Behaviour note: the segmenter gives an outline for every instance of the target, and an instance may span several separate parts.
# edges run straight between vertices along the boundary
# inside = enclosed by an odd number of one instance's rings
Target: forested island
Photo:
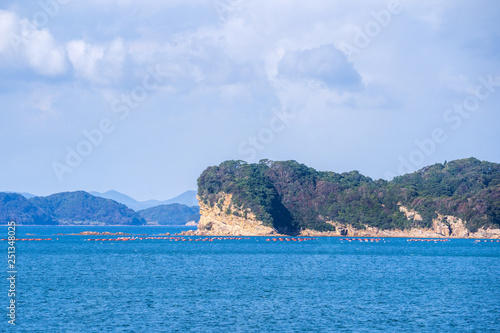
[[[226,161],[219,165],[207,168],[198,179],[198,192],[202,215],[198,228],[199,234],[269,234],[278,233],[292,235],[296,234],[353,235],[391,235],[391,231],[399,231],[395,235],[473,237],[500,237],[500,164],[486,162],[473,158],[468,158],[425,167],[418,171],[397,177],[390,181],[374,180],[355,171],[340,173],[319,171],[294,161],[276,161],[264,160],[252,165],[242,161]]]

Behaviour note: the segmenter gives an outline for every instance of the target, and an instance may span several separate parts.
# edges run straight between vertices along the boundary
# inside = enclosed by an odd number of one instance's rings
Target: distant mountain
[[[198,202],[196,197],[197,193],[197,191],[192,190],[184,192],[180,195],[168,200],[162,201],[154,200],[150,200],[143,202],[139,203],[144,206],[149,206],[148,208],[157,206],[162,205],[167,205],[176,203],[178,204],[182,204],[190,207],[193,206],[198,206]]]
[[[186,205],[177,203],[169,204],[163,204],[167,202],[183,201],[192,204],[196,198],[196,191],[188,191],[175,198],[165,201],[158,201],[152,200],[142,203],[137,201],[130,197],[116,191],[109,191],[105,193],[77,191],[60,193],[44,197],[33,196],[29,199],[18,193],[0,193],[0,224],[5,224],[13,220],[20,224],[29,225],[55,225],[59,224],[78,225],[138,225],[147,224],[146,220],[162,225],[183,225],[191,221],[197,222],[199,218],[199,206],[190,207]],[[137,208],[148,207],[137,213],[126,205]]]
[[[87,192],[94,196],[113,200],[117,202],[125,205],[135,211],[139,204],[140,203],[131,197],[121,193],[117,191],[112,190],[104,193],[94,192],[96,191]]]
[[[198,206],[189,207],[185,205],[174,203],[176,204],[162,205],[142,210],[137,213],[142,217],[148,222],[153,222],[162,225],[184,225],[188,222],[193,221],[198,222],[200,217],[199,210]]]
[[[23,196],[27,199],[29,199],[37,196],[35,195],[30,193],[24,192],[18,192],[6,191],[1,193],[14,193],[19,194]]]
[[[192,190],[184,192],[180,195],[169,200],[163,201],[162,204],[170,204],[177,203],[192,207],[193,206],[199,206],[199,204],[197,198],[197,191],[193,190]]]
[[[24,192],[18,192],[18,194],[20,194],[26,198],[26,199],[30,199],[31,198],[36,197],[36,195],[30,193]]]
[[[117,201],[136,211],[142,210],[162,205],[174,204],[175,203],[182,204],[188,206],[198,206],[198,202],[196,198],[197,192],[193,190],[187,191],[178,196],[168,200],[163,201],[155,200],[151,200],[140,202],[126,195],[116,191],[112,190],[104,193],[94,192],[96,191],[88,192],[92,195]]]
[[[92,224],[121,225],[138,225],[145,224],[145,220],[132,210],[124,205],[109,199],[100,198],[83,191],[67,192],[54,194],[46,197],[34,197],[28,201],[48,213],[61,224],[81,224],[85,225]]]
[[[33,196],[29,199],[18,193],[0,193],[0,224],[5,224],[13,219],[20,224],[50,225],[65,224],[91,225],[95,224],[138,225],[146,224],[146,220],[163,225],[183,225],[191,221],[199,222],[199,207],[194,205],[190,207],[184,204],[175,203],[165,204],[167,202],[174,202],[178,201],[197,204],[196,197],[196,191],[188,191],[175,198],[165,201],[152,200],[145,202],[138,202],[132,198],[116,191],[109,191],[105,193],[78,191],[59,193],[44,197]],[[147,207],[136,214],[130,207],[138,208]]]
[[[19,224],[30,225],[53,225],[58,224],[49,214],[26,199],[23,195],[15,193],[0,193],[0,224],[5,224],[11,221],[15,221]]]

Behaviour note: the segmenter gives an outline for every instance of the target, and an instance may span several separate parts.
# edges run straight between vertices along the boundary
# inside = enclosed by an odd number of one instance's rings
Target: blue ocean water
[[[377,331],[400,332],[500,332],[500,243],[469,240],[451,240],[447,242],[410,242],[405,239],[386,238],[376,242],[345,241],[338,238],[321,238],[304,241],[266,241],[267,237],[251,237],[243,239],[214,239],[210,241],[139,240],[129,241],[85,241],[90,238],[112,238],[118,236],[87,236],[57,235],[91,230],[153,235],[178,232],[187,228],[163,227],[18,227],[18,238],[51,238],[51,241],[17,241],[16,327],[9,325],[5,314],[0,327],[3,331],[36,332],[269,332],[273,331],[372,332]],[[6,314],[8,284],[5,278],[0,283],[3,310]],[[7,267],[7,243],[2,241],[5,261]],[[6,227],[1,227],[0,232],[6,237]]]

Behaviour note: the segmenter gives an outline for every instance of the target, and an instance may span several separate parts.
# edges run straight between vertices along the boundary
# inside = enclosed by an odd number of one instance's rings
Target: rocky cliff
[[[264,225],[262,221],[259,221],[253,213],[248,209],[243,210],[232,205],[232,195],[222,193],[217,205],[211,206],[200,201],[200,212],[201,216],[198,225],[197,234],[204,235],[226,235],[249,236],[256,236],[277,235],[278,233],[274,228]]]
[[[333,236],[338,237],[342,236],[353,237],[397,237],[420,238],[477,238],[500,239],[500,229],[490,228],[481,228],[474,232],[469,231],[466,227],[466,223],[461,219],[454,216],[437,214],[439,216],[432,220],[432,228],[413,228],[406,230],[395,229],[389,230],[384,230],[366,225],[365,224],[364,229],[358,229],[349,224],[327,221],[335,227],[335,231],[323,232],[307,229],[301,231],[300,235],[305,236]],[[409,220],[420,220],[421,216],[416,211],[408,209],[407,207],[401,206],[400,209],[405,212]]]
[[[325,221],[334,227],[336,231],[321,231],[306,229],[300,231],[299,236],[362,237],[397,237],[420,238],[477,238],[500,239],[500,229],[486,228],[481,228],[475,232],[471,232],[467,229],[463,220],[454,216],[438,214],[437,218],[433,219],[432,228],[413,228],[406,230],[395,229],[385,230],[365,225],[363,229],[356,228],[349,224],[330,221]],[[245,211],[236,210],[231,203],[231,195],[225,193],[220,205],[212,207],[201,202],[200,209],[201,217],[197,231],[185,233],[190,235],[247,236],[275,236],[280,234],[275,229],[264,225],[262,221],[258,220],[252,212],[246,210],[246,218],[243,217]],[[400,208],[410,220],[418,220],[422,217],[415,211],[402,206]]]

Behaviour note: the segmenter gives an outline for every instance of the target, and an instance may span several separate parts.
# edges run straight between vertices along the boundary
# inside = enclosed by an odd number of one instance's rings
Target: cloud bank
[[[196,186],[196,178],[206,166],[228,159],[258,160],[262,158],[297,160],[322,170],[347,171],[355,168],[375,178],[397,173],[404,160],[412,170],[436,162],[470,156],[500,162],[500,153],[491,142],[498,142],[498,92],[500,31],[496,23],[500,7],[491,1],[390,1],[368,0],[354,3],[336,2],[205,0],[181,1],[86,1],[43,0],[31,3],[12,1],[0,9],[0,98],[3,106],[0,121],[4,126],[0,134],[5,162],[0,167],[4,190],[18,190],[43,194],[70,189],[119,190],[141,199],[169,197]],[[65,162],[68,147],[75,150],[88,131],[98,128],[108,118],[116,128],[60,182],[51,165]],[[461,106],[490,75],[490,96],[465,116],[456,113],[462,120],[459,128],[445,119],[457,105]],[[431,154],[424,153],[417,144],[432,138],[435,129],[442,129],[448,139],[436,144]],[[130,111],[125,120],[117,110],[116,100]],[[162,77],[157,80],[151,79],[152,70]],[[356,47],[355,53],[345,45]]]

